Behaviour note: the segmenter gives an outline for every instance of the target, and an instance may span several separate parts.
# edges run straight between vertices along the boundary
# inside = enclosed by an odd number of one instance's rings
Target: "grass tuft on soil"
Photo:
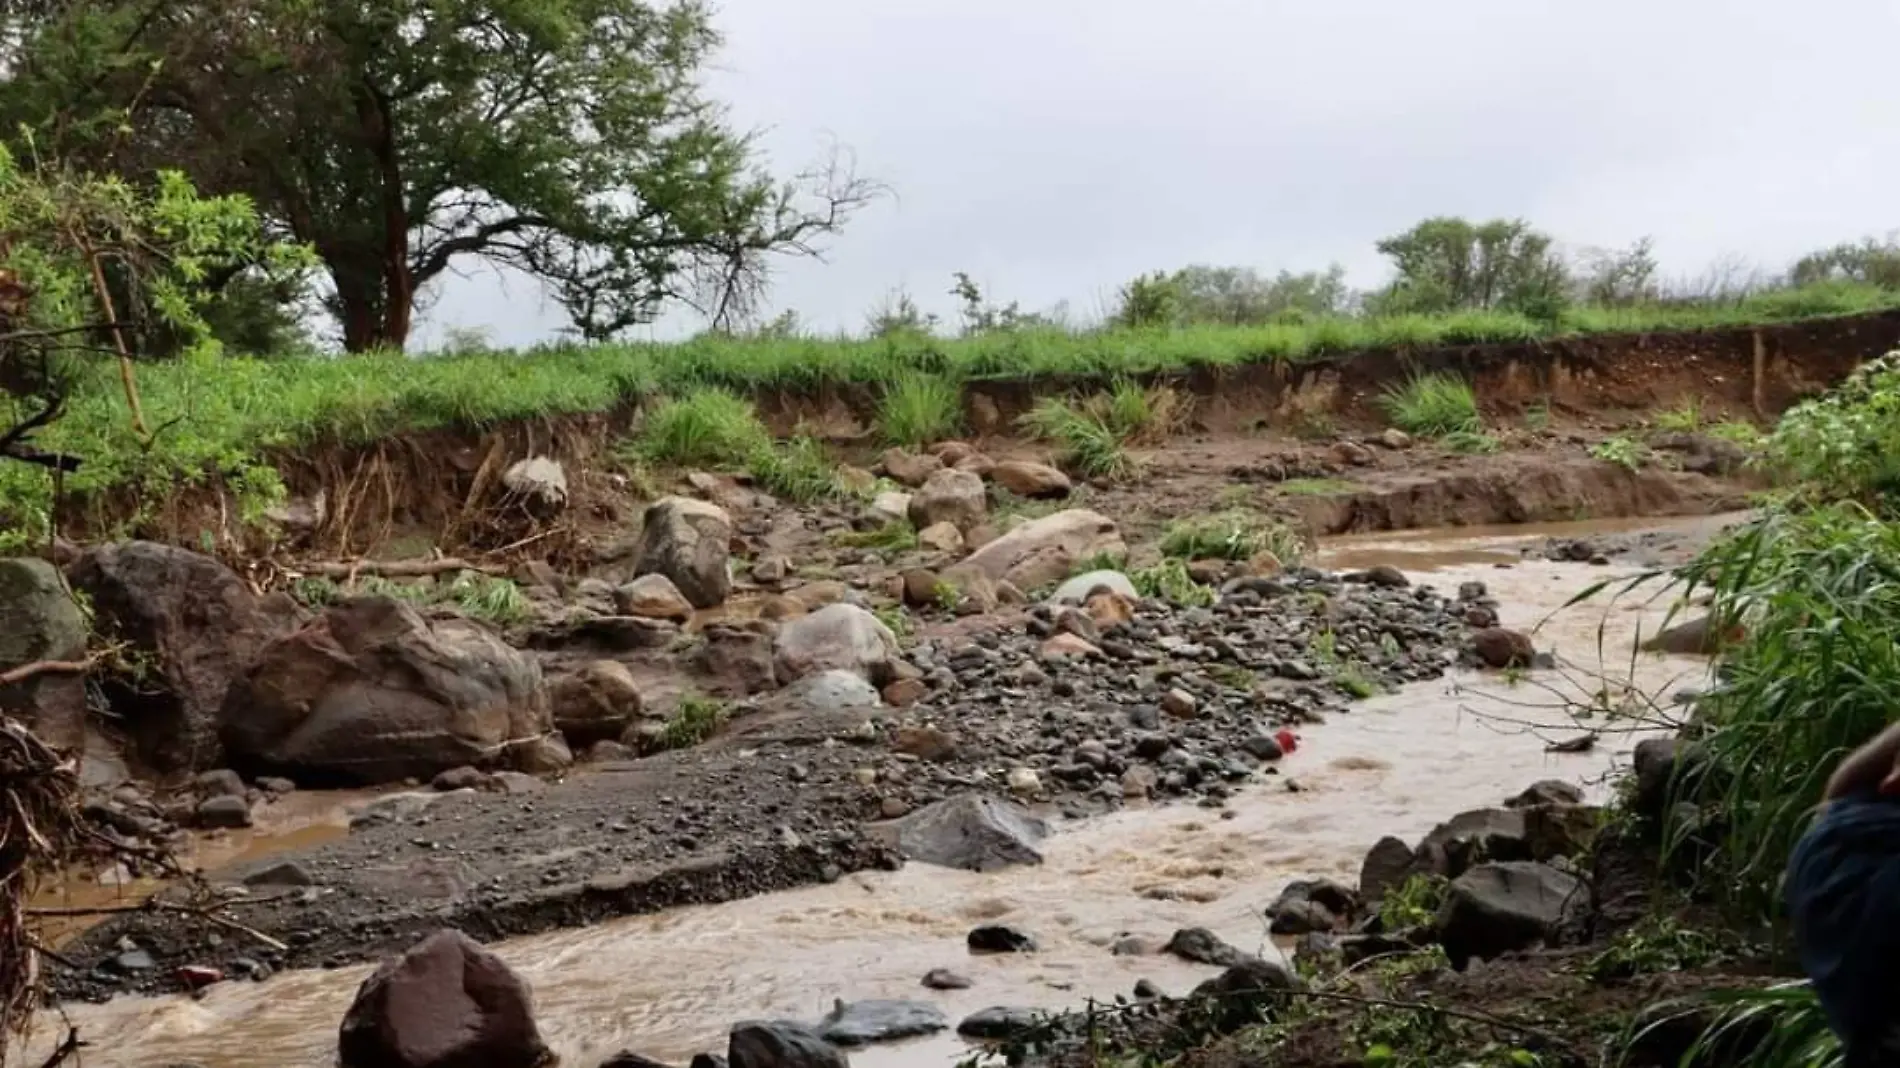
[[[1284,524],[1246,509],[1231,509],[1207,515],[1182,519],[1169,524],[1162,537],[1159,549],[1165,557],[1183,560],[1249,560],[1263,552],[1271,552],[1283,566],[1294,566],[1303,555],[1304,545],[1298,533]]]
[[[952,340],[916,334],[876,339],[702,337],[683,343],[619,343],[547,346],[525,351],[418,357],[397,353],[281,359],[206,356],[140,365],[138,383],[151,437],[134,432],[109,361],[91,361],[71,371],[69,402],[62,417],[35,436],[36,447],[79,457],[84,463],[64,481],[67,492],[87,499],[113,494],[154,501],[218,480],[234,491],[247,518],[259,517],[284,494],[272,455],[321,446],[356,446],[442,428],[483,429],[518,420],[613,411],[657,396],[679,397],[671,426],[655,427],[654,455],[685,457],[732,451],[732,435],[744,436],[748,422],[730,399],[751,391],[844,384],[892,385],[942,398],[925,379],[947,385],[992,377],[1123,377],[1172,370],[1231,367],[1404,347],[1511,342],[1610,332],[1647,332],[1765,324],[1883,311],[1900,305],[1900,292],[1833,281],[1716,305],[1572,309],[1549,323],[1497,312],[1332,320],[1239,327],[995,331]],[[0,463],[0,529],[17,541],[42,539],[50,524],[51,482],[42,468]],[[1111,392],[1109,436],[1123,437],[1134,394]],[[1086,454],[1092,467],[1118,468],[1121,452],[1096,433]],[[22,402],[0,393],[0,425],[23,418]],[[931,419],[898,420],[908,437],[924,434]]]
[[[891,382],[880,401],[878,417],[880,431],[885,440],[894,445],[920,447],[953,437],[962,427],[962,397],[959,385],[940,375],[905,372]]]
[[[1380,403],[1394,426],[1413,435],[1436,438],[1445,438],[1455,434],[1479,434],[1484,429],[1474,390],[1469,383],[1454,375],[1431,373],[1416,376],[1401,384],[1389,386],[1381,396]]]

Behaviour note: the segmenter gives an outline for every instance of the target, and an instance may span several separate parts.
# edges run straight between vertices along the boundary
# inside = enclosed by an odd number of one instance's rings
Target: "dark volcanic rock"
[[[1386,892],[1403,884],[1415,869],[1416,857],[1411,847],[1398,838],[1388,836],[1379,840],[1369,852],[1362,865],[1359,888],[1360,897],[1368,903],[1382,899]]]
[[[1523,808],[1532,806],[1557,804],[1574,805],[1583,803],[1582,790],[1572,784],[1558,780],[1544,780],[1536,783],[1504,803],[1506,808]]]
[[[807,1029],[781,1022],[743,1024],[731,1031],[727,1057],[730,1068],[848,1068],[848,1061],[840,1050]]]
[[[1476,810],[1459,814],[1436,828],[1425,837],[1417,849],[1418,862],[1421,867],[1449,878],[1455,878],[1474,864],[1483,861],[1512,861],[1532,859],[1526,833],[1524,810],[1499,808]]]
[[[1035,952],[1039,946],[1033,936],[1018,929],[1004,925],[984,925],[971,930],[967,937],[968,947],[974,952],[997,953]]]
[[[0,672],[38,661],[76,661],[84,657],[88,635],[86,623],[52,564],[36,559],[0,559]],[[86,709],[84,676],[48,673],[9,687],[0,687],[0,710],[24,719],[48,744],[75,750],[83,744]]]
[[[1473,649],[1480,662],[1485,666],[1498,669],[1531,667],[1536,656],[1536,650],[1530,638],[1521,632],[1494,626],[1479,631],[1472,637]]]
[[[948,969],[933,969],[923,977],[922,984],[927,988],[939,990],[954,990],[969,989],[974,983],[967,977]]]
[[[1167,952],[1186,960],[1223,967],[1231,967],[1240,963],[1249,955],[1218,938],[1206,928],[1189,928],[1176,931],[1165,948]]]
[[[1042,1015],[1033,1009],[997,1006],[984,1009],[972,1014],[961,1021],[957,1028],[958,1034],[968,1038],[993,1041],[1005,1040],[1034,1030],[1042,1025]]]
[[[527,986],[495,956],[460,932],[445,929],[386,962],[362,984],[344,1019],[339,1035],[338,1062],[341,1068],[536,1068],[550,1055],[538,1032]]]
[[[1484,863],[1453,880],[1436,920],[1441,941],[1454,966],[1462,969],[1471,958],[1488,959],[1507,953],[1536,946],[1556,937],[1564,925],[1588,906],[1588,891],[1578,879],[1546,865],[1526,862]]]
[[[148,661],[152,670],[121,694],[109,685],[108,695],[143,757],[161,771],[217,767],[223,763],[219,734],[220,714],[229,691],[265,646],[300,625],[303,613],[287,596],[257,597],[234,572],[213,558],[168,545],[149,542],[126,542],[95,547],[74,563],[69,576],[73,586],[90,598],[101,633],[125,641]]]

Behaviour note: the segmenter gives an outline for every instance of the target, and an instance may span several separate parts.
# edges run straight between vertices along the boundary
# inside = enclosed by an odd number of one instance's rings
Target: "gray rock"
[[[770,699],[774,707],[819,713],[855,708],[875,708],[883,705],[879,690],[858,673],[846,670],[824,670],[800,679]]]
[[[208,798],[199,803],[195,810],[195,821],[199,826],[209,828],[235,829],[249,827],[253,823],[249,806],[243,797],[223,795]]]
[[[888,825],[881,833],[887,834],[897,850],[908,859],[937,866],[975,871],[991,871],[1021,864],[1040,864],[1043,859],[1036,846],[1049,834],[1048,824],[1018,806],[979,794],[965,794],[932,804]]]
[[[1043,1025],[1043,1014],[1034,1009],[998,1006],[984,1009],[965,1017],[958,1025],[957,1033],[963,1037],[990,1041],[1002,1041],[1034,1031]]]
[[[894,634],[870,612],[851,604],[832,604],[782,625],[773,646],[777,678],[786,683],[818,672],[836,670],[854,672],[881,686],[895,680],[900,652]]]
[[[304,887],[316,885],[316,879],[303,864],[295,861],[283,861],[269,866],[244,877],[243,881],[246,886],[265,886]]]
[[[655,572],[641,575],[614,591],[615,608],[620,614],[648,618],[686,621],[692,617],[694,606],[666,574]]]
[[[90,599],[100,633],[125,642],[150,665],[138,700],[121,705],[125,726],[142,757],[160,771],[199,770],[225,764],[220,744],[221,715],[228,694],[266,647],[300,626],[304,612],[284,594],[259,598],[235,573],[214,558],[150,541],[102,545],[88,551],[70,570],[71,584]]]
[[[1359,896],[1368,903],[1381,900],[1388,891],[1402,885],[1415,871],[1416,856],[1412,848],[1396,837],[1387,836],[1379,840],[1369,852],[1362,865],[1359,884]]]
[[[242,798],[246,796],[246,788],[242,779],[236,772],[229,769],[217,769],[201,773],[193,779],[193,785],[199,794],[206,797],[229,796]]]
[[[1070,606],[1084,604],[1095,591],[1104,589],[1134,601],[1140,601],[1140,595],[1129,577],[1122,572],[1113,570],[1096,570],[1073,577],[1063,582],[1048,599],[1050,604]]]
[[[1557,780],[1543,780],[1534,784],[1519,794],[1505,801],[1505,808],[1523,808],[1542,805],[1580,805],[1584,798],[1581,789],[1572,784]]]
[[[385,597],[363,597],[332,605],[317,621],[266,646],[226,695],[221,737],[232,757],[250,765],[331,780],[378,783],[430,778],[448,768],[501,761],[515,743],[552,734],[553,723],[540,668],[534,659],[514,649],[481,624],[459,618],[426,620],[407,604]]]
[[[1523,810],[1496,808],[1465,812],[1438,826],[1423,839],[1415,852],[1420,867],[1448,878],[1455,878],[1475,864],[1485,861],[1515,861],[1531,859]]]
[[[741,696],[763,693],[775,689],[779,684],[773,653],[774,638],[772,631],[752,626],[716,623],[706,627],[702,633],[703,643],[693,660],[693,666],[699,672],[715,680],[715,689]]]
[[[0,672],[41,660],[72,661],[84,658],[88,635],[85,621],[52,565],[36,558],[0,559]],[[84,676],[49,673],[10,687],[0,687],[0,709],[21,717],[49,743],[72,750],[83,744],[86,712]]]
[[[1634,805],[1636,812],[1647,819],[1657,820],[1683,790],[1698,780],[1710,767],[1707,747],[1698,742],[1685,742],[1677,738],[1651,738],[1638,743],[1631,759],[1637,783]]]
[[[1336,930],[1340,918],[1318,902],[1307,898],[1283,903],[1270,911],[1270,933],[1274,935],[1299,935]]]
[[[1536,946],[1551,938],[1588,905],[1588,891],[1578,879],[1547,865],[1527,862],[1482,863],[1453,880],[1436,920],[1441,941],[1454,966],[1462,969],[1470,959],[1490,959],[1503,954]]]
[[[548,457],[538,456],[519,461],[508,468],[502,479],[503,486],[508,492],[526,500],[538,511],[545,513],[559,510],[565,507],[568,499],[568,484],[564,469],[560,463]]]
[[[760,1022],[743,1024],[734,1028],[730,1035],[727,1058],[730,1068],[848,1068],[848,1061],[841,1051],[806,1028],[785,1022]]]
[[[949,1027],[949,1021],[941,1010],[931,1004],[906,1000],[866,1000],[854,1002],[838,1001],[832,1011],[811,1029],[821,1038],[835,1046],[850,1047],[885,1042],[939,1032]]]
[[[1206,928],[1189,928],[1176,931],[1165,948],[1166,952],[1189,961],[1223,967],[1232,967],[1244,961],[1249,955],[1218,938]]]
[[[959,566],[979,571],[995,582],[1006,581],[1023,590],[1038,590],[1064,579],[1077,561],[1101,554],[1126,554],[1127,548],[1115,523],[1096,512],[1075,508],[1024,523],[979,548]]]
[[[725,510],[704,501],[675,496],[660,499],[649,506],[644,513],[634,575],[657,574],[665,576],[694,607],[704,609],[723,604],[731,590],[730,545],[733,532],[732,520]]]
[[[928,988],[938,990],[955,990],[968,989],[974,985],[970,979],[949,969],[932,969],[923,977],[922,984]]]
[[[642,715],[643,697],[629,668],[617,661],[603,659],[584,662],[549,678],[547,684],[549,704],[554,725],[572,746],[586,746],[599,741],[617,739]]]
[[[971,530],[982,523],[987,516],[987,496],[983,481],[978,475],[965,470],[947,469],[932,473],[909,503],[908,518],[919,531],[946,522],[961,531]]]

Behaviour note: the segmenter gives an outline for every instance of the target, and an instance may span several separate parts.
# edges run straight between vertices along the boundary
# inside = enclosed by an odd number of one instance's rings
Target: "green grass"
[[[1400,932],[1433,923],[1446,894],[1448,883],[1442,876],[1415,873],[1398,886],[1388,890],[1381,901],[1379,915],[1386,931]]]
[[[723,702],[696,694],[689,693],[682,696],[675,712],[665,722],[654,743],[658,750],[671,750],[687,748],[700,744],[713,736],[728,718],[729,710]]]
[[[904,552],[918,549],[919,543],[916,530],[907,521],[891,521],[880,527],[865,531],[849,530],[838,531],[830,536],[830,540],[839,547],[865,549],[888,553]]]
[[[1304,360],[1336,354],[1401,347],[1522,341],[1582,334],[1739,326],[1862,313],[1900,306],[1900,292],[1830,282],[1713,305],[1571,310],[1552,323],[1487,312],[1228,327],[1211,326],[1092,331],[997,331],[953,340],[913,334],[870,340],[704,337],[681,343],[563,344],[525,350],[424,358],[392,354],[282,359],[204,358],[140,365],[137,378],[147,422],[157,433],[148,441],[133,432],[110,364],[92,360],[75,374],[64,417],[35,436],[36,446],[78,455],[84,465],[66,480],[67,492],[95,500],[105,490],[155,503],[217,480],[238,491],[240,513],[250,519],[283,494],[271,457],[327,444],[358,445],[444,427],[482,429],[517,420],[609,411],[659,396],[675,396],[704,407],[667,417],[676,421],[651,447],[656,454],[734,456],[719,438],[742,428],[736,408],[700,396],[709,387],[739,395],[758,390],[848,384],[891,385],[910,375],[935,375],[947,382],[1003,377],[1080,376],[1109,379],[1161,372]],[[51,482],[41,468],[0,463],[0,528],[16,542],[44,537],[51,498]],[[23,414],[18,400],[0,395],[0,426]]]
[[[1287,479],[1274,487],[1279,493],[1289,496],[1326,496],[1354,492],[1359,488],[1358,484],[1347,480],[1316,478]]]
[[[744,466],[771,442],[770,434],[759,419],[750,401],[724,388],[708,387],[661,401],[646,418],[640,442],[642,451],[652,462],[685,467],[697,466],[728,468]]]
[[[532,616],[532,605],[516,584],[507,579],[470,571],[460,573],[453,579],[422,583],[397,581],[373,575],[359,577],[352,587],[346,588],[327,578],[317,577],[300,579],[291,585],[291,593],[296,599],[313,608],[321,608],[353,596],[384,596],[420,607],[453,606],[468,617],[504,626],[526,621]]]
[[[888,385],[880,402],[878,414],[879,428],[885,440],[896,445],[919,447],[954,437],[962,426],[962,393],[957,383],[941,375],[907,372],[898,376]]]
[[[1687,1016],[1700,1017],[1707,1008],[1715,1010],[1715,1020],[1681,1058],[1684,1065],[1720,1064],[1738,1068],[1842,1068],[1845,1053],[1826,1020],[1815,992],[1807,982],[1787,982],[1763,988],[1719,992],[1680,1003],[1680,1011],[1664,1014],[1645,1029],[1662,1029]],[[1632,1030],[1624,1047],[1631,1048],[1644,1032]]]
[[[1476,434],[1482,432],[1482,421],[1475,394],[1469,383],[1454,375],[1434,373],[1418,375],[1401,384],[1389,385],[1380,398],[1380,404],[1393,424],[1399,429],[1416,436],[1441,438],[1456,434]]]
[[[1057,465],[1081,477],[1114,480],[1129,477],[1138,467],[1124,447],[1125,438],[1101,413],[1061,398],[1043,398],[1020,422],[1035,437],[1058,446]]]
[[[822,444],[813,438],[800,436],[780,445],[769,445],[754,450],[748,460],[749,469],[758,485],[769,493],[799,503],[808,503],[843,494],[835,461],[828,456]]]
[[[1205,607],[1215,603],[1216,594],[1213,589],[1195,582],[1187,570],[1185,561],[1178,559],[1168,559],[1154,566],[1129,572],[1128,576],[1139,594],[1145,598],[1162,600],[1185,607]]]
[[[1618,435],[1598,443],[1589,450],[1592,457],[1605,462],[1615,464],[1632,471],[1638,470],[1646,464],[1649,458],[1649,450],[1645,444],[1627,435]]]
[[[1704,421],[1702,398],[1693,396],[1688,398],[1675,408],[1658,413],[1655,418],[1657,428],[1664,431],[1683,433],[1695,433],[1701,431]]]
[[[1256,513],[1242,509],[1234,509],[1203,516],[1185,518],[1169,524],[1159,545],[1163,556],[1184,560],[1222,559],[1247,560],[1264,551],[1271,551],[1283,566],[1294,566],[1303,554],[1304,547],[1298,533],[1283,524]]]

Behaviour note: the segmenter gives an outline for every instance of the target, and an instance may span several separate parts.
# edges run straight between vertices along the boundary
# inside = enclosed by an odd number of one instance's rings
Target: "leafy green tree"
[[[1658,265],[1653,253],[1653,241],[1645,236],[1626,249],[1588,249],[1580,254],[1575,285],[1578,298],[1585,303],[1601,306],[1624,306],[1652,301],[1660,297],[1657,279]]]
[[[1377,243],[1377,250],[1392,259],[1398,273],[1393,283],[1375,301],[1377,311],[1434,313],[1463,309],[1510,310],[1544,318],[1562,310],[1570,283],[1565,263],[1553,249],[1552,239],[1520,219],[1498,219],[1476,224],[1456,217],[1435,217]]]
[[[939,321],[938,316],[923,312],[913,297],[899,288],[888,294],[866,315],[866,334],[873,338],[888,338],[907,335],[928,335],[934,331]]]
[[[1345,281],[1345,269],[1337,264],[1324,271],[1295,273],[1283,270],[1270,278],[1251,268],[1192,265],[1169,274],[1160,272],[1140,277],[1122,288],[1116,322],[1126,325],[1197,324],[1247,325],[1349,314],[1356,299]]]
[[[1131,327],[1171,325],[1182,319],[1182,296],[1178,284],[1166,272],[1157,272],[1138,277],[1122,287],[1119,294],[1120,304],[1112,319],[1116,325]]]
[[[754,146],[699,89],[704,66],[721,41],[703,0],[388,0],[359,4],[280,0],[92,0],[41,5],[1,33],[0,112],[56,129],[71,149],[126,169],[178,168],[210,191],[248,194],[275,228],[312,245],[321,256],[346,349],[401,345],[410,332],[417,293],[465,258],[478,258],[533,274],[563,304],[582,336],[600,338],[655,318],[668,300],[688,301],[720,326],[739,316],[762,289],[773,255],[809,255],[878,191],[839,160],[781,183],[759,168]],[[98,113],[112,116],[106,124],[74,121]]]
[[[1846,280],[1900,290],[1900,238],[1891,236],[1883,241],[1869,237],[1858,243],[1846,243],[1811,253],[1797,260],[1790,273],[1790,280],[1797,285],[1833,280]]]

